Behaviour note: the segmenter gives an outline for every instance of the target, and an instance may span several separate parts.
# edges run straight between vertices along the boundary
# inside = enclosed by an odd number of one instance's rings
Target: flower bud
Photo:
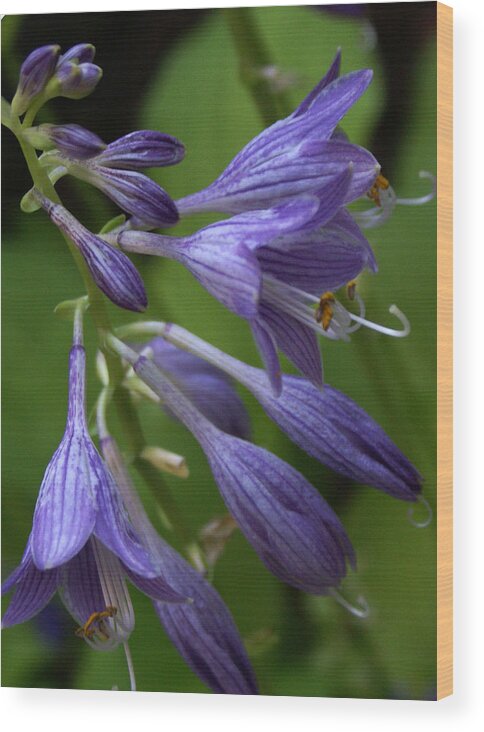
[[[77,44],[72,47],[64,54],[60,57],[58,66],[68,61],[78,63],[78,64],[91,63],[94,58],[96,49],[92,44],[84,43]]]
[[[12,109],[14,114],[18,115],[22,115],[28,108],[33,99],[41,93],[51,78],[54,72],[60,51],[60,46],[56,45],[47,45],[34,50],[25,60],[21,67],[18,86],[12,102]]]
[[[42,124],[38,126],[29,128],[22,133],[29,143],[38,149],[45,150],[49,150],[56,148],[69,157],[73,159],[83,160],[93,156],[104,150],[106,146],[104,142],[94,133],[76,124],[59,125],[47,124]]]
[[[55,75],[49,84],[47,90],[50,98],[57,96],[61,96],[73,99],[82,99],[92,92],[102,77],[102,69],[94,64],[88,63],[76,64],[68,60],[58,68]]]

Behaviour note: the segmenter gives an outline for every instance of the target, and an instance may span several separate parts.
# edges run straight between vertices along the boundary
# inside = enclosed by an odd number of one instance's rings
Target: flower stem
[[[283,91],[275,92],[270,83],[269,79],[264,76],[264,70],[274,66],[267,48],[254,20],[251,8],[228,8],[222,9],[232,36],[239,61],[239,71],[241,80],[251,95],[265,125],[269,126],[289,113],[290,106]]]

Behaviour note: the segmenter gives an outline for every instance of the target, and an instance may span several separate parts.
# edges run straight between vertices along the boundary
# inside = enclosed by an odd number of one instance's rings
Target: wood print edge
[[[453,286],[453,53],[453,8],[437,2],[437,269],[437,700],[453,694],[453,349],[452,308]]]

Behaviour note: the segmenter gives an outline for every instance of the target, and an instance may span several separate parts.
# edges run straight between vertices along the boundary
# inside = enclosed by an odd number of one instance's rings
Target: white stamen
[[[134,612],[123,571],[118,559],[96,539],[92,537],[92,546],[106,607],[116,607],[116,614],[111,618],[104,618],[103,622],[108,638],[104,640],[99,633],[95,633],[91,639],[86,638],[87,642],[98,650],[113,650],[119,643],[127,641],[134,627]]]
[[[279,311],[290,315],[319,334],[333,340],[349,341],[349,334],[364,326],[370,329],[392,337],[406,337],[410,332],[410,322],[395,304],[390,307],[389,312],[397,317],[404,327],[400,330],[393,329],[370,321],[365,318],[365,307],[362,298],[356,293],[355,298],[360,309],[360,314],[355,314],[349,311],[339,302],[335,300],[331,305],[333,312],[329,328],[325,331],[315,319],[315,312],[311,305],[319,305],[320,299],[310,294],[268,276],[264,276],[263,283],[263,297]],[[350,325],[353,321],[354,325]]]
[[[392,337],[405,337],[409,334],[411,329],[409,321],[405,315],[400,310],[397,306],[393,304],[389,307],[389,312],[394,315],[399,319],[403,326],[402,330],[397,330],[380,325],[354,314],[350,313],[351,319],[360,324],[368,328]]]
[[[134,692],[136,689],[136,681],[134,671],[134,667],[131,654],[127,641],[123,643],[128,669],[130,681],[130,690]]]
[[[429,526],[432,520],[433,516],[433,512],[431,507],[427,500],[420,494],[417,499],[417,503],[423,506],[426,512],[425,518],[419,521],[414,518],[416,506],[411,506],[408,511],[407,515],[410,522],[414,527],[419,528],[425,528]]]
[[[436,194],[436,179],[434,175],[427,171],[420,171],[418,176],[422,179],[426,179],[432,181],[432,190],[427,194],[420,197],[404,198],[398,198],[391,186],[386,189],[379,190],[380,203],[380,207],[373,207],[364,211],[352,212],[353,217],[362,228],[372,228],[380,226],[390,218],[394,210],[397,205],[410,206],[418,206],[426,204],[435,198]]]
[[[358,596],[356,605],[353,605],[340,594],[341,593],[333,588],[328,592],[338,603],[356,617],[362,619],[366,619],[370,613],[370,607],[366,599],[361,595]]]

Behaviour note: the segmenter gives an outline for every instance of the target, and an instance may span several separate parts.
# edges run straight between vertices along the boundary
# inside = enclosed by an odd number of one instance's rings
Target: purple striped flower
[[[120,488],[135,529],[143,539],[153,561],[166,581],[179,595],[190,597],[190,603],[169,603],[153,597],[154,607],[169,637],[190,668],[215,692],[230,694],[257,694],[257,683],[241,639],[231,615],[218,593],[206,580],[160,537],[149,520],[131,480],[118,448],[111,436],[102,433],[101,445],[104,457]]]
[[[69,388],[67,421],[64,435],[45,472],[34,512],[32,529],[21,563],[5,582],[1,592],[15,591],[3,621],[5,627],[23,622],[35,616],[50,600],[57,589],[67,608],[82,627],[80,632],[94,647],[107,650],[126,640],[133,627],[133,615],[126,584],[126,577],[137,587],[155,600],[170,602],[188,602],[189,598],[171,587],[164,577],[159,564],[134,528],[114,477],[98,453],[89,435],[85,412],[85,353],[82,343],[82,329],[77,315],[69,360]]]
[[[136,373],[160,398],[194,435],[204,450],[221,493],[229,511],[266,566],[281,580],[301,590],[315,594],[325,594],[339,585],[346,573],[346,563],[356,564],[353,549],[343,527],[330,507],[308,481],[292,467],[266,450],[222,431],[206,419],[157,367],[152,361],[128,348],[114,338],[109,342],[133,367]]]
[[[245,386],[259,401],[269,416],[291,440],[307,453],[335,471],[355,481],[375,487],[401,500],[416,501],[421,491],[422,478],[416,469],[376,422],[360,407],[343,393],[328,385],[321,390],[316,388],[305,379],[290,375],[282,375],[283,390],[277,398],[268,387],[264,372],[240,361],[219,350],[180,327],[172,324],[161,325],[160,329],[169,340],[174,348],[178,346],[189,350],[185,358],[204,358],[211,366],[221,369]],[[155,338],[145,345],[156,355],[159,351],[161,338]]]
[[[142,279],[134,266],[126,255],[83,227],[77,219],[62,206],[54,203],[36,191],[36,197],[55,225],[72,241],[82,254],[96,284],[109,299],[121,308],[139,312],[145,310],[147,306],[147,299]]]
[[[41,156],[41,162],[45,167],[61,166],[68,173],[98,188],[121,208],[135,217],[142,228],[153,228],[175,224],[179,218],[176,206],[165,190],[154,181],[138,171],[144,168],[165,166],[178,163],[184,157],[184,147],[176,138],[158,132],[142,130],[133,132],[107,145],[95,134],[77,125],[42,125],[26,131],[26,135],[34,144],[42,149],[56,148]]]
[[[55,70],[60,51],[60,46],[56,45],[46,45],[35,50],[27,56],[21,67],[18,86],[14,97],[12,101],[12,110],[14,114],[21,115],[25,112],[32,102],[40,93],[44,91],[46,85],[53,75]]]
[[[349,203],[368,191],[377,177],[380,167],[369,151],[333,135],[338,124],[346,113],[366,90],[372,78],[371,70],[356,71],[338,79],[339,52],[326,75],[291,115],[266,129],[243,148],[218,178],[206,188],[176,201],[181,215],[204,211],[235,213],[273,206],[298,194],[317,191],[343,167],[353,166],[353,176],[343,203]]]
[[[322,386],[322,368],[317,333],[332,338],[347,338],[352,326],[352,316],[336,302],[332,310],[334,317],[325,331],[315,317],[315,306],[324,292],[338,288],[354,279],[366,267],[376,271],[376,263],[369,244],[342,205],[353,180],[353,167],[343,167],[314,196],[304,195],[270,209],[245,213],[211,225],[188,237],[178,238],[137,231],[124,231],[116,239],[125,251],[170,257],[184,264],[209,292],[227,307],[248,320],[275,392],[281,390],[281,381],[278,349],[282,350],[307,377],[318,386]]]
[[[92,93],[102,77],[103,73],[100,67],[92,63],[75,63],[70,61],[66,61],[58,66],[51,84],[51,96],[60,96],[77,100],[82,99]]]

